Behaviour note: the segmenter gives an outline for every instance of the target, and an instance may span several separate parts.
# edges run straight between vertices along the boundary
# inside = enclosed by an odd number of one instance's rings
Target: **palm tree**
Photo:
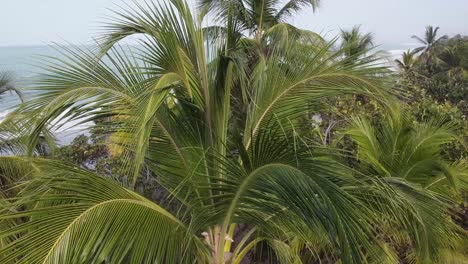
[[[17,94],[20,98],[22,98],[22,94],[21,93],[13,84],[13,79],[11,74],[7,72],[0,72],[0,95],[2,95],[7,92],[13,92]]]
[[[428,25],[430,26],[426,26],[426,29],[424,37],[421,37],[414,35],[412,37],[422,44],[424,45],[413,50],[414,54],[421,52],[425,54],[429,53],[435,46],[443,40],[447,39],[449,37],[446,35],[441,36],[443,37],[438,37],[437,35],[439,28],[440,27],[435,27]]]
[[[331,52],[329,46],[322,49],[306,49],[299,43],[290,42],[287,49],[274,50],[260,61],[243,60],[247,55],[241,51],[224,56],[219,47],[206,42],[200,20],[195,18],[184,1],[174,1],[138,7],[134,12],[119,13],[119,17],[108,29],[102,50],[97,54],[82,48],[62,48],[66,59],[51,59],[49,69],[35,88],[43,91],[19,108],[10,119],[29,135],[27,145],[30,157],[44,129],[51,130],[64,124],[56,120],[84,122],[109,118],[110,122],[102,124],[112,135],[110,140],[121,148],[126,160],[122,165],[127,176],[116,181],[60,162],[39,158],[19,157],[26,162],[34,160],[34,167],[26,176],[31,180],[20,185],[20,194],[3,208],[0,221],[14,221],[0,231],[0,237],[6,241],[0,252],[1,263],[174,263],[240,263],[250,254],[259,261],[263,258],[254,252],[256,247],[266,247],[269,254],[263,257],[287,263],[297,263],[303,251],[322,252],[344,263],[357,263],[381,256],[379,244],[372,239],[374,232],[371,224],[374,216],[346,185],[360,187],[361,181],[353,178],[351,171],[329,156],[308,146],[294,131],[294,127],[308,106],[330,96],[359,93],[381,99],[387,97],[375,70],[365,63],[350,65],[340,60],[341,54]],[[136,192],[143,176],[152,177],[167,190],[178,206],[170,211]],[[117,46],[117,41],[136,33],[145,35],[137,52]],[[243,99],[245,108],[234,111],[235,101]],[[235,88],[244,91],[243,97],[231,95]]]
[[[412,209],[408,211],[403,210],[397,215],[389,215],[383,218],[379,227],[388,241],[394,241],[393,246],[404,258],[413,260],[421,263],[436,262],[446,263],[448,255],[457,255],[465,242],[459,238],[464,232],[448,217],[450,205],[458,204],[452,201],[461,200],[459,189],[466,190],[468,182],[467,174],[468,162],[465,158],[454,163],[447,162],[441,154],[443,145],[458,139],[450,123],[444,123],[440,120],[434,120],[416,124],[411,120],[409,114],[395,105],[384,120],[377,125],[373,125],[366,118],[354,117],[346,134],[350,135],[357,145],[358,156],[361,163],[360,170],[372,175],[391,185],[394,193],[393,201],[389,201],[389,206],[397,200],[409,204]],[[425,249],[416,247],[408,249],[408,245],[414,245],[414,240],[421,239],[418,234],[425,232],[432,238]],[[397,224],[402,219],[408,222],[402,226],[412,225],[416,221],[422,225],[414,229],[401,227],[401,222]],[[432,260],[426,258],[421,252],[429,250]]]
[[[374,46],[373,40],[373,36],[371,33],[363,34],[360,31],[360,26],[355,26],[349,31],[341,29],[341,37],[342,41],[341,44],[341,48],[345,51],[345,55],[348,57],[353,58],[364,55],[368,51]]]
[[[288,18],[305,8],[311,8],[315,11],[318,7],[320,2],[319,0],[289,0],[281,7],[278,0],[264,0],[260,1],[250,0],[237,0],[233,1],[219,0],[198,0],[199,9],[211,13],[216,17],[218,21],[226,21],[231,19],[231,22],[236,23],[241,30],[248,30],[252,33],[261,35],[265,31],[274,26],[286,22]]]
[[[409,50],[402,54],[402,60],[396,59],[395,61],[400,69],[401,69],[406,72],[413,70],[417,60],[416,59],[414,53]]]
[[[437,35],[439,27],[426,26],[425,36],[421,38],[415,35],[411,36],[420,42],[423,46],[414,49],[413,52],[416,54],[421,52],[419,59],[423,61],[423,65],[425,66],[428,75],[431,75],[435,73],[437,68],[440,63],[440,61],[437,55],[439,53],[436,48],[440,42],[448,38],[446,35],[439,38]]]
[[[210,14],[209,19],[213,19],[218,22],[216,26],[209,26],[204,29],[209,39],[215,38],[224,48],[226,55],[231,50],[248,49],[250,53],[255,53],[259,56],[267,56],[272,49],[284,48],[288,42],[300,42],[306,44],[310,47],[323,47],[326,42],[320,35],[308,30],[299,29],[288,23],[287,19],[303,9],[310,8],[314,11],[318,8],[320,0],[291,0],[281,5],[279,1],[275,0],[251,1],[253,0],[236,0],[232,1],[220,0],[198,0],[198,5],[202,15]],[[259,60],[256,57],[252,60]]]
[[[464,61],[467,56],[467,49],[460,45],[461,46],[447,47],[442,50],[438,56],[438,58],[442,63],[444,67],[444,72],[446,72],[449,77],[453,77],[461,79],[468,77],[468,65]]]

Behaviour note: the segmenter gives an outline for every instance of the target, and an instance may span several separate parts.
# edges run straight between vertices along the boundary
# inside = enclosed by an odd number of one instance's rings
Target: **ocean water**
[[[22,90],[26,99],[31,97],[30,92],[27,92],[27,88],[31,87],[38,78],[40,70],[39,65],[43,64],[43,56],[61,57],[60,53],[54,47],[46,46],[21,46],[19,47],[0,47],[0,72],[10,72],[13,76],[15,86]],[[81,133],[87,134],[87,129],[90,124],[81,124],[71,123],[54,132],[60,144],[67,144],[77,135]],[[385,51],[386,58],[382,61],[392,67],[394,59],[401,57],[402,52],[408,49],[408,46],[402,45],[380,45],[377,49]],[[21,102],[15,94],[6,93],[0,97],[0,121]]]
[[[40,65],[43,64],[44,56],[61,57],[60,53],[53,47],[47,46],[22,46],[18,47],[0,47],[0,72],[6,72],[12,76],[15,87],[22,91],[25,100],[32,97],[33,95],[28,89],[37,81],[40,75]],[[87,129],[90,124],[78,124],[74,123],[67,124],[54,132],[58,142],[61,145],[65,145],[71,142],[78,134],[88,134]],[[5,93],[0,98],[0,121],[4,119],[7,114],[14,110],[17,105],[21,102],[18,96],[13,93]]]
[[[33,83],[35,78],[37,78],[37,72],[36,68],[33,64],[39,62],[38,54],[50,55],[54,55],[54,50],[51,48],[43,46],[45,47],[0,47],[0,72],[7,72],[12,76],[14,84],[18,89],[24,90]],[[13,107],[19,103],[19,99],[16,95],[6,93],[0,99],[0,115]]]

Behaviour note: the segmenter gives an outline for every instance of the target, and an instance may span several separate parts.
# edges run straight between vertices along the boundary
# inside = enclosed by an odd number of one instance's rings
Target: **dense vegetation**
[[[372,35],[361,33],[359,27],[341,31],[341,42],[328,42],[316,33],[297,28],[287,23],[288,18],[304,8],[317,9],[318,0],[292,0],[282,7],[275,0],[255,1],[198,0],[197,16],[183,0],[171,0],[116,11],[116,19],[108,23],[95,48],[61,47],[63,58],[46,58],[42,78],[34,87],[36,96],[23,103],[0,124],[3,155],[0,159],[0,263],[372,263],[467,263],[467,219],[465,211],[468,169],[465,144],[467,128],[468,40],[462,36],[437,38],[438,28],[428,27],[424,38],[417,38],[425,46],[405,53],[397,63],[399,70],[394,72],[382,64],[382,53],[373,51]],[[90,122],[89,136],[79,136],[68,146],[58,147],[52,132],[67,122]],[[133,34],[141,38],[139,47],[120,45],[121,40]]]

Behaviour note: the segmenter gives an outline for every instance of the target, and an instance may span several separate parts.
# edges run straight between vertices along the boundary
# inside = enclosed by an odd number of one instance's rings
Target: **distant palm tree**
[[[443,65],[445,72],[451,77],[455,77],[459,78],[468,77],[468,63],[465,61],[468,56],[468,52],[466,47],[460,46],[456,46],[452,47],[446,47],[438,54],[438,58]]]
[[[418,53],[421,52],[424,54],[429,53],[439,42],[448,38],[447,34],[442,36],[438,38],[437,34],[439,30],[439,27],[427,26],[426,29],[424,37],[420,37],[415,35],[412,36],[412,38],[417,40],[420,44],[424,44],[421,46],[413,50],[414,53]]]
[[[417,62],[415,54],[410,50],[408,50],[402,54],[402,60],[396,59],[395,61],[400,69],[405,70],[403,71],[408,71],[412,70],[416,62]]]
[[[346,56],[352,58],[360,56],[365,54],[368,50],[372,48],[374,44],[373,37],[372,33],[368,33],[364,34],[360,32],[360,26],[355,26],[350,30],[345,30],[341,29],[340,35],[342,40],[341,44],[341,48],[344,49]]]
[[[20,98],[22,98],[22,94],[21,93],[14,85],[12,74],[7,72],[4,72],[0,73],[0,96],[6,93],[7,92],[13,92],[17,94]]]

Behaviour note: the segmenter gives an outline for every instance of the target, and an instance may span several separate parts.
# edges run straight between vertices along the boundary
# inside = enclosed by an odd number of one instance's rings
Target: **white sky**
[[[363,30],[374,32],[378,44],[389,45],[404,45],[414,43],[410,36],[414,34],[421,35],[424,31],[424,27],[429,24],[442,27],[440,33],[452,35],[459,33],[468,35],[468,0],[325,0],[321,0],[321,7],[316,14],[312,14],[311,10],[305,10],[299,15],[292,19],[293,24],[314,31],[324,33],[331,38],[337,34],[339,28],[350,28],[354,25],[361,24]],[[98,34],[100,24],[109,13],[107,9],[123,2],[132,2],[121,0],[1,0],[0,9],[0,46],[17,46],[46,45],[52,42],[87,43]]]

